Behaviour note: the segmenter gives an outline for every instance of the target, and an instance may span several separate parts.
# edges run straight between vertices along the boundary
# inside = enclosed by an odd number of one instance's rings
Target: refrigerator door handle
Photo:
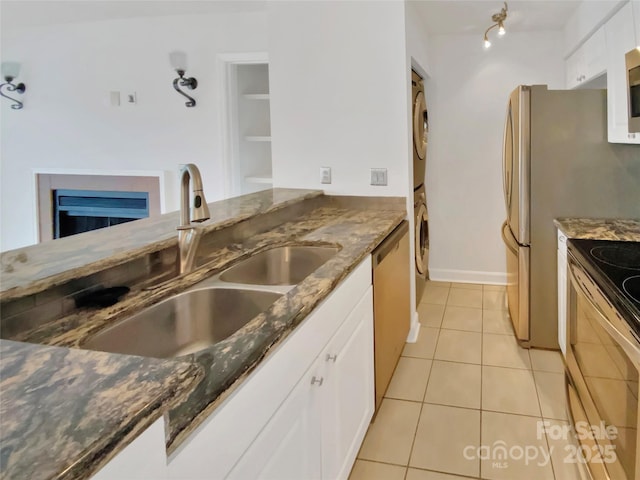
[[[506,234],[506,230],[509,228],[508,223],[508,221],[505,221],[502,226],[502,227],[501,231],[503,240],[506,246],[513,254],[517,256],[518,254],[518,245],[511,241],[511,236]]]
[[[530,116],[531,88],[527,86],[522,86],[520,90],[519,103],[519,130],[517,136],[518,140],[519,164],[519,195],[518,206],[519,210],[518,240],[522,245],[529,245],[530,241],[530,210],[531,192],[530,187],[531,165],[530,134]]]
[[[513,147],[510,152],[508,146],[510,141],[512,148],[513,142],[513,130],[512,107],[511,100],[509,100],[506,113],[505,124],[503,136],[503,188],[506,212],[507,212],[507,221],[509,221],[511,205],[511,191],[513,168],[512,170],[513,154]]]

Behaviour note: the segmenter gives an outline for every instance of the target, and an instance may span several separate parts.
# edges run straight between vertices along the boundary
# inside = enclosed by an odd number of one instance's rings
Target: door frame
[[[239,162],[239,141],[240,137],[238,129],[237,92],[237,65],[268,64],[268,52],[240,52],[238,53],[222,53],[217,55],[217,66],[220,97],[221,152],[222,156],[224,198],[241,195],[241,188]]]

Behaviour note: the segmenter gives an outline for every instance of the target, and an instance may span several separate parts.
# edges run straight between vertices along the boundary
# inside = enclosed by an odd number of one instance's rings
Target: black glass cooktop
[[[640,242],[631,242],[581,239],[571,239],[568,243],[570,252],[574,257],[587,271],[636,332],[640,332]]]

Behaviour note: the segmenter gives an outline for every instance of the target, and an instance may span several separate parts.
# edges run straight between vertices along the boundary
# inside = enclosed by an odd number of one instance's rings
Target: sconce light
[[[185,74],[187,66],[187,58],[186,53],[178,51],[170,52],[170,62],[172,66],[177,72],[179,77],[173,80],[173,86],[176,91],[188,99],[188,101],[184,104],[188,107],[194,107],[197,101],[180,89],[181,86],[186,87],[192,90],[196,88],[198,84],[196,79],[192,77],[190,78],[185,78]]]
[[[16,62],[2,62],[1,69],[2,76],[6,82],[0,85],[0,96],[4,97],[14,102],[11,106],[12,109],[17,110],[23,108],[23,103],[20,101],[5,94],[2,90],[3,88],[8,92],[15,92],[21,94],[25,93],[26,87],[24,83],[14,84],[13,81],[18,75],[20,71],[20,64]]]
[[[499,13],[492,15],[492,21],[495,23],[489,27],[485,32],[484,37],[484,47],[488,49],[491,45],[488,35],[489,31],[494,28],[498,27],[498,35],[503,36],[506,32],[504,26],[504,22],[507,17],[508,6],[505,0],[504,6]]]

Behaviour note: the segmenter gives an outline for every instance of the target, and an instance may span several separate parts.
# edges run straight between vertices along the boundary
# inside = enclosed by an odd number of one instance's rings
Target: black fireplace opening
[[[54,210],[53,221],[54,238],[61,238],[80,233],[128,222],[149,216],[149,192],[111,191],[101,191],[58,189],[53,191],[53,202]]]

